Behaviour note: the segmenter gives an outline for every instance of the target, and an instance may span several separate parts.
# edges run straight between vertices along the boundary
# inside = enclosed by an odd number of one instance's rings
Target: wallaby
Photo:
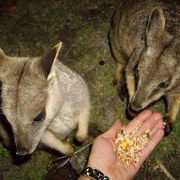
[[[11,126],[18,155],[24,155],[32,153],[35,149],[39,142],[66,155],[71,155],[74,150],[72,145],[65,140],[73,130],[77,128],[76,139],[81,142],[87,138],[88,134],[88,123],[90,108],[90,100],[87,86],[84,80],[76,73],[61,63],[57,58],[62,45],[61,41],[47,55],[40,57],[12,57],[8,56],[0,49],[0,80],[2,84],[1,92],[2,110]],[[4,134],[7,140],[7,133],[0,132],[0,135]]]
[[[127,88],[129,96],[128,110],[130,115],[143,109],[153,102],[157,100],[164,95],[166,96],[168,107],[168,112],[165,118],[167,120],[166,133],[170,132],[172,123],[176,118],[180,104],[180,25],[180,1],[178,0],[169,1],[165,0],[123,0],[114,16],[111,30],[109,35],[112,52],[117,62],[117,66],[114,79],[118,86],[120,94],[122,95],[126,86]]]

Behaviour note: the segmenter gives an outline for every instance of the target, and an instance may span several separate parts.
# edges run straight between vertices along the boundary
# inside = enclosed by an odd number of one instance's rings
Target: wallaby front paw
[[[164,120],[165,124],[166,123],[164,131],[164,136],[168,136],[171,132],[173,128],[172,123],[170,123],[170,122],[166,117]]]
[[[118,94],[121,100],[124,101],[125,98],[127,94],[127,87],[124,85],[126,84],[122,85],[118,85]]]
[[[83,142],[88,138],[88,134],[84,133],[83,134],[79,132],[77,132],[76,137],[76,138],[79,142]]]
[[[127,89],[126,84],[124,77],[124,75],[117,69],[115,74],[114,75],[113,81],[113,85],[117,85],[118,94],[121,99],[121,100],[125,100],[124,99],[127,93]]]
[[[117,69],[116,71],[113,78],[113,85],[118,85],[118,84],[120,80],[120,74],[119,76],[120,72],[118,71],[117,73]]]
[[[75,150],[74,150],[73,146],[69,143],[65,142],[64,145],[64,149],[65,147],[63,154],[67,155],[68,156],[72,156]]]

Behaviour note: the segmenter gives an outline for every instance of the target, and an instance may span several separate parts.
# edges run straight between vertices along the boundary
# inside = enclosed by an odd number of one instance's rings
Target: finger
[[[138,126],[142,125],[142,123],[146,121],[148,117],[150,117],[152,115],[152,111],[148,110],[144,110],[144,111],[137,115],[127,126],[125,130],[126,133],[129,133],[133,131],[135,127],[136,128]]]
[[[101,135],[106,138],[110,138],[114,139],[116,137],[116,133],[120,131],[121,129],[121,122],[118,118],[118,120],[116,120],[109,130],[108,130],[104,133]]]
[[[151,138],[159,129],[161,129],[163,130],[164,129],[164,125],[163,121],[159,121],[151,130],[149,133]]]
[[[160,114],[158,113],[151,113],[153,114],[149,116],[146,121],[142,124],[137,131],[134,136],[138,136],[143,133],[147,131],[148,130],[152,131],[151,130],[152,128],[156,126],[159,122],[162,122],[162,126],[163,124],[162,119]]]
[[[141,166],[146,159],[151,153],[158,144],[163,137],[164,135],[164,131],[161,129],[160,129],[155,133],[154,133],[150,140],[143,150],[142,151],[141,153],[142,155],[138,163],[137,163],[139,167]]]

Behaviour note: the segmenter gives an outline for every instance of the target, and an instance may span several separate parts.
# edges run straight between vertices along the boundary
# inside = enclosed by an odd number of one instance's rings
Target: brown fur
[[[179,27],[180,17],[180,2],[177,0],[170,1],[154,0],[126,0],[122,2],[114,16],[112,27],[110,31],[110,42],[113,54],[117,61],[117,67],[114,79],[118,85],[120,91],[121,93],[126,81],[129,97],[129,113],[133,111],[137,112],[143,109],[153,102],[157,100],[162,96],[166,96],[168,103],[168,113],[167,118],[171,124],[175,119],[179,110],[180,100],[180,31]]]

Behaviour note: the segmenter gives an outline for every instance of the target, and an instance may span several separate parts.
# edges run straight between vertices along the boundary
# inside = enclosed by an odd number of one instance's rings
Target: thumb
[[[105,138],[109,138],[114,139],[116,137],[116,133],[120,131],[121,129],[121,121],[118,119],[117,119],[110,128],[109,130],[108,130],[104,133],[101,135]]]

